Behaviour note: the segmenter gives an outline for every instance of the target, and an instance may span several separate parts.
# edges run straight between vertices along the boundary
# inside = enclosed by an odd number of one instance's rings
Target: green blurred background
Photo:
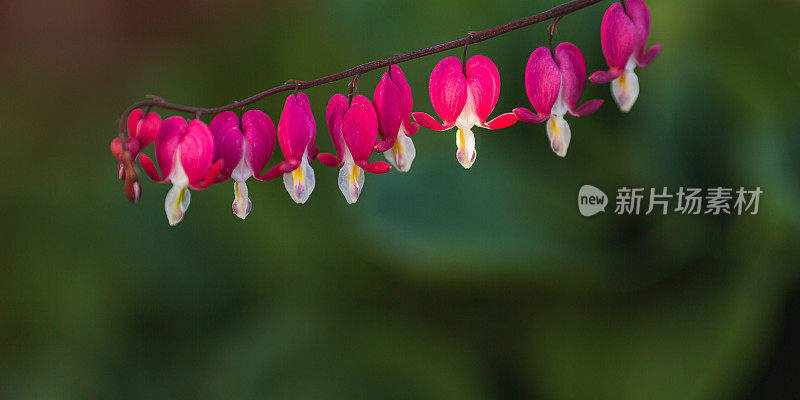
[[[569,120],[574,136],[566,159],[552,154],[542,125],[520,124],[499,132],[477,131],[478,162],[467,172],[456,163],[453,135],[423,130],[414,138],[418,154],[410,174],[369,175],[359,203],[348,207],[336,185],[337,171],[315,162],[317,186],[307,205],[294,205],[280,181],[250,184],[253,211],[244,223],[231,214],[232,183],[196,193],[182,224],[169,228],[162,207],[168,187],[143,179],[144,195],[135,207],[125,200],[108,147],[122,109],[150,92],[183,104],[210,106],[227,103],[291,79],[313,79],[365,62],[439,43],[548,9],[560,1],[243,1],[5,1],[0,4],[0,216],[0,399],[190,399],[800,399],[800,160],[800,4],[796,1],[649,1],[654,20],[649,44],[662,43],[665,51],[650,67],[638,71],[642,92],[630,115],[622,115],[614,108],[607,86],[588,85],[583,99],[602,98],[608,102],[595,116]],[[618,187],[762,187],[761,208],[757,216],[580,216],[575,205],[578,188],[588,182],[613,195]],[[548,39],[544,23],[469,47],[470,54],[487,54],[500,68],[503,88],[495,115],[527,104],[522,76],[529,53]],[[585,53],[590,73],[605,66],[599,43],[600,23],[608,1],[564,18],[556,40],[575,42]],[[426,85],[434,64],[454,51],[402,64],[415,96],[415,110],[431,112]],[[333,151],[322,116],[329,96],[347,90],[345,81],[307,90],[319,125],[317,140],[323,151]],[[277,122],[284,94],[257,104]],[[380,73],[374,72],[359,79],[360,93],[371,95]]]

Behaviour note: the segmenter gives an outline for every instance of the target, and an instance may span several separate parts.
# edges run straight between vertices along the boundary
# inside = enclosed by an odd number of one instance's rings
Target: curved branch
[[[191,113],[197,116],[219,113],[236,109],[252,104],[272,95],[285,91],[300,90],[341,80],[395,64],[442,52],[471,44],[478,43],[515,30],[555,18],[559,18],[576,11],[597,3],[604,0],[572,0],[544,12],[511,22],[479,32],[472,32],[466,37],[415,51],[359,65],[342,72],[309,81],[295,81],[263,91],[245,99],[221,106],[212,108],[202,108],[167,102],[156,96],[149,96],[150,100],[138,102],[128,107],[122,115],[119,125],[119,133],[121,138],[126,137],[125,126],[125,121],[129,113],[138,108],[147,107],[157,107],[163,109]],[[123,147],[127,140],[122,140]]]

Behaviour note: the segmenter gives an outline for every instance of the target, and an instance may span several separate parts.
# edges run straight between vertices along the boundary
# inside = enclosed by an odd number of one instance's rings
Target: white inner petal
[[[474,101],[472,93],[468,89],[467,94],[467,99],[464,107],[461,112],[456,121],[456,125],[462,127],[469,127],[469,129],[480,122],[478,117],[475,113]]]
[[[168,193],[165,199],[165,211],[170,225],[173,226],[181,222],[185,213],[189,206],[191,198],[191,193],[186,186],[173,185],[173,186]]]
[[[401,172],[408,172],[414,159],[416,154],[414,145],[412,139],[406,135],[405,130],[401,127],[396,141],[393,147],[383,153],[386,158],[394,168]]]
[[[246,140],[242,139],[242,150],[241,157],[235,169],[232,171],[231,176],[234,180],[239,181],[244,181],[253,175],[252,169],[247,162],[247,158],[248,152],[246,144]]]
[[[472,93],[468,89],[467,94],[467,100],[463,109],[456,122],[456,126],[458,129],[456,136],[456,144],[457,146],[456,157],[460,164],[466,169],[470,168],[476,159],[475,138],[471,128],[480,123],[478,116],[475,113],[474,99]]]
[[[625,72],[611,83],[611,89],[612,95],[621,111],[625,112],[629,112],[632,107],[635,103],[638,97],[639,91],[639,85],[638,78],[634,72],[635,63],[632,55],[626,66]]]
[[[556,116],[563,117],[568,110],[567,106],[564,100],[565,84],[564,80],[563,75],[561,77],[560,88],[558,96],[551,110],[550,114]]]
[[[472,126],[467,127],[459,126],[456,136],[456,142],[457,148],[456,157],[460,164],[466,169],[470,168],[473,164],[476,158],[475,138],[473,133],[471,130]]]
[[[345,162],[345,163],[338,173],[338,185],[347,202],[350,204],[354,204],[358,199],[364,184],[364,171],[359,167],[353,163],[352,158],[351,158]]]
[[[299,204],[303,204],[307,201],[315,186],[315,179],[314,172],[307,160],[307,151],[303,155],[301,165],[291,172],[284,174],[283,178],[285,187],[294,201]]]
[[[233,212],[238,218],[244,219],[248,216],[252,208],[252,204],[249,198],[249,193],[246,181],[237,181],[234,182],[234,200],[232,206]]]
[[[179,145],[178,148],[173,157],[173,167],[168,178],[170,182],[177,186],[188,186],[189,182],[188,178],[182,165],[180,160],[180,156],[181,150]]]
[[[246,181],[249,177],[253,176],[253,172],[247,161],[248,149],[247,151],[246,140],[243,139],[241,157],[235,169],[232,171],[231,176],[234,180],[234,200],[232,206],[233,213],[240,218],[244,219],[248,216],[252,206]]]
[[[548,137],[549,138],[552,150],[560,157],[565,157],[570,142],[571,136],[570,128],[563,116],[557,115],[551,115],[551,116],[546,123],[546,129]]]

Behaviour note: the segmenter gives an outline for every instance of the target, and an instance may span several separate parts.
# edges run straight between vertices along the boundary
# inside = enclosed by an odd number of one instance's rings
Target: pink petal
[[[156,139],[159,133],[161,122],[160,116],[156,113],[150,112],[145,119],[139,123],[138,131],[136,135],[140,146],[140,151],[145,148]]]
[[[344,157],[345,147],[344,137],[342,131],[342,122],[349,107],[349,101],[343,94],[335,94],[329,101],[326,111],[326,123],[332,140],[339,158]]]
[[[397,85],[401,92],[402,102],[401,113],[403,121],[402,124],[407,136],[412,136],[419,130],[419,125],[410,121],[413,108],[413,98],[411,89],[400,67],[396,65],[392,65],[390,68],[392,81]]]
[[[513,112],[509,113],[505,113],[493,119],[485,124],[486,128],[493,130],[505,128],[515,124],[519,120]]]
[[[112,154],[117,160],[121,162],[122,147],[120,138],[114,138],[111,143],[110,146],[110,150]]]
[[[576,110],[569,112],[573,115],[577,117],[581,117],[589,115],[597,111],[601,107],[604,102],[603,100],[595,99],[587,102],[581,106]]]
[[[207,170],[202,180],[202,184],[199,182],[193,184],[190,180],[190,188],[197,190],[202,190],[210,186],[218,181],[217,177],[218,177],[223,167],[223,160],[216,160]]]
[[[285,159],[288,161],[297,161],[298,165],[306,150],[313,144],[316,131],[316,127],[307,96],[302,92],[295,95],[293,94],[288,96],[278,124],[277,135],[280,146]]]
[[[139,155],[139,162],[142,168],[149,177],[153,181],[158,183],[166,181],[166,177],[161,177],[158,172],[154,163],[146,154],[143,153]]]
[[[637,33],[637,29],[634,23],[626,14],[621,3],[614,3],[609,8],[605,14],[601,26],[601,41],[603,52],[607,61],[608,66],[612,69],[624,69],[629,59],[636,49],[638,41]]]
[[[620,77],[625,71],[624,69],[617,69],[613,68],[608,71],[598,71],[592,74],[589,78],[590,81],[596,84],[604,84],[612,81]]]
[[[579,108],[578,105],[580,98],[585,87],[586,73],[586,66],[584,57],[581,51],[573,43],[562,43],[555,49],[555,59],[561,71],[562,75],[563,91],[561,92],[566,105],[570,114],[577,116],[584,116],[595,112],[603,104],[603,100],[591,100]]]
[[[416,122],[412,122],[408,119],[407,119],[403,121],[403,129],[404,129],[407,136],[412,136],[418,132],[420,126]]]
[[[405,121],[409,119],[413,108],[413,98],[410,86],[407,81],[402,71],[399,66],[395,64],[389,67],[390,73],[390,77],[393,83],[395,83],[401,92],[401,114]]]
[[[336,167],[336,168],[340,167],[345,163],[341,159],[331,154],[327,153],[323,153],[318,155],[318,159],[325,165],[329,167]]]
[[[658,56],[662,49],[662,44],[652,46],[646,53],[644,53],[639,59],[638,56],[636,61],[638,66],[642,68],[647,66]]]
[[[565,42],[558,45],[555,51],[555,60],[561,72],[563,88],[562,95],[565,103],[570,111],[575,110],[585,86],[586,76],[586,65],[584,57],[581,51],[572,43]]]
[[[127,124],[127,131],[129,137],[136,137],[138,131],[139,123],[142,119],[144,115],[144,111],[140,109],[135,109],[128,115]]]
[[[513,110],[513,112],[519,121],[531,123],[541,123],[549,118],[549,114],[543,115],[536,114],[526,108],[520,107],[522,108],[517,108]]]
[[[214,157],[214,139],[210,130],[207,125],[198,119],[194,119],[189,124],[185,135],[180,144],[180,162],[188,178],[190,184],[196,186],[199,182],[203,180],[213,161]]]
[[[475,55],[468,60],[466,66],[466,76],[468,81],[467,85],[473,107],[472,110],[478,118],[480,125],[484,123],[493,110],[499,98],[500,88],[500,80],[499,73],[494,63],[487,57],[480,55]]]
[[[247,161],[252,169],[254,175],[259,173],[265,168],[269,161],[274,150],[276,139],[276,130],[273,122],[268,115],[258,110],[251,110],[246,112],[242,118],[242,126],[244,133],[245,145],[247,149]]]
[[[558,97],[561,81],[561,72],[552,57],[549,49],[545,47],[540,47],[531,54],[526,67],[525,80],[526,93],[536,112],[543,116],[549,115]]]
[[[447,57],[439,62],[433,70],[429,80],[429,93],[433,108],[443,121],[443,126],[450,127],[454,126],[466,103],[467,97],[467,80],[462,71],[462,66],[460,60],[454,57]]]
[[[439,131],[444,131],[453,127],[454,123],[448,126],[443,125],[437,121],[431,116],[426,113],[420,112],[413,112],[412,115],[414,120],[420,125],[426,128]]]
[[[635,50],[637,59],[641,59],[645,52],[644,50],[648,38],[651,22],[651,17],[647,4],[642,0],[627,0],[624,6],[625,12],[632,21],[636,29],[636,46]]]
[[[208,126],[211,131],[214,138],[214,149],[215,147],[214,159],[222,159],[224,162],[224,167],[221,172],[226,177],[230,176],[239,163],[243,155],[243,150],[242,143],[244,139],[239,126],[239,117],[234,112],[226,111],[216,116]]]
[[[313,146],[315,141],[316,131],[316,123],[311,109],[310,102],[306,94],[301,92],[297,96],[298,103],[304,112],[308,135],[308,143],[306,148],[309,152],[309,162],[313,161],[319,149]]]
[[[309,147],[307,159],[309,163],[312,163],[317,157],[319,153],[319,148],[316,146],[314,146],[313,145]]]
[[[183,117],[176,116],[165,119],[161,126],[160,132],[155,142],[155,152],[156,160],[163,174],[164,178],[168,178],[173,168],[174,155],[187,129],[187,122]]]
[[[279,163],[270,169],[262,175],[253,176],[258,180],[263,181],[268,181],[289,172],[293,171],[300,166],[301,160],[293,160],[291,161],[284,161]]]
[[[354,160],[365,160],[369,158],[372,152],[377,139],[378,129],[378,125],[377,116],[373,106],[365,96],[359,95],[355,95],[351,102],[350,107],[344,117],[342,124],[342,131],[348,149],[349,149]]]
[[[128,133],[129,137],[136,138],[139,143],[141,149],[146,147],[155,140],[159,133],[161,121],[161,119],[159,115],[155,113],[149,113],[145,118],[144,113],[141,109],[136,109],[131,112],[128,117],[127,124]]]
[[[381,153],[386,151],[390,149],[395,144],[391,142],[386,140],[377,140],[374,147],[374,151],[377,152]],[[395,137],[389,139],[395,141],[396,143],[397,136],[393,136]]]
[[[391,170],[391,166],[388,162],[380,161],[370,163],[366,160],[359,160],[355,163],[364,170],[371,173],[376,174],[383,174],[388,172]]]
[[[379,132],[384,140],[379,142],[376,146],[376,152],[384,152],[393,146],[397,138],[398,133],[403,120],[403,112],[402,108],[404,107],[402,94],[399,87],[391,80],[388,72],[383,74],[382,78],[375,90],[373,98],[374,107],[379,120]]]

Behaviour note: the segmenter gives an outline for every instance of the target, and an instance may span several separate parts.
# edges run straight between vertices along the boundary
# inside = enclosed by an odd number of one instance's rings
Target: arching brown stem
[[[125,122],[128,116],[133,110],[144,107],[150,108],[154,107],[163,109],[189,113],[198,117],[202,115],[216,114],[226,111],[234,110],[254,103],[280,92],[306,89],[360,75],[364,73],[396,64],[472,44],[478,43],[515,30],[555,18],[559,18],[604,0],[572,0],[541,13],[524,18],[482,31],[472,32],[467,37],[399,55],[362,64],[339,73],[308,81],[288,81],[283,85],[271,88],[239,101],[217,107],[209,108],[195,107],[168,102],[157,96],[148,95],[146,100],[131,105],[124,112],[119,123],[119,133],[124,151],[126,142]]]

